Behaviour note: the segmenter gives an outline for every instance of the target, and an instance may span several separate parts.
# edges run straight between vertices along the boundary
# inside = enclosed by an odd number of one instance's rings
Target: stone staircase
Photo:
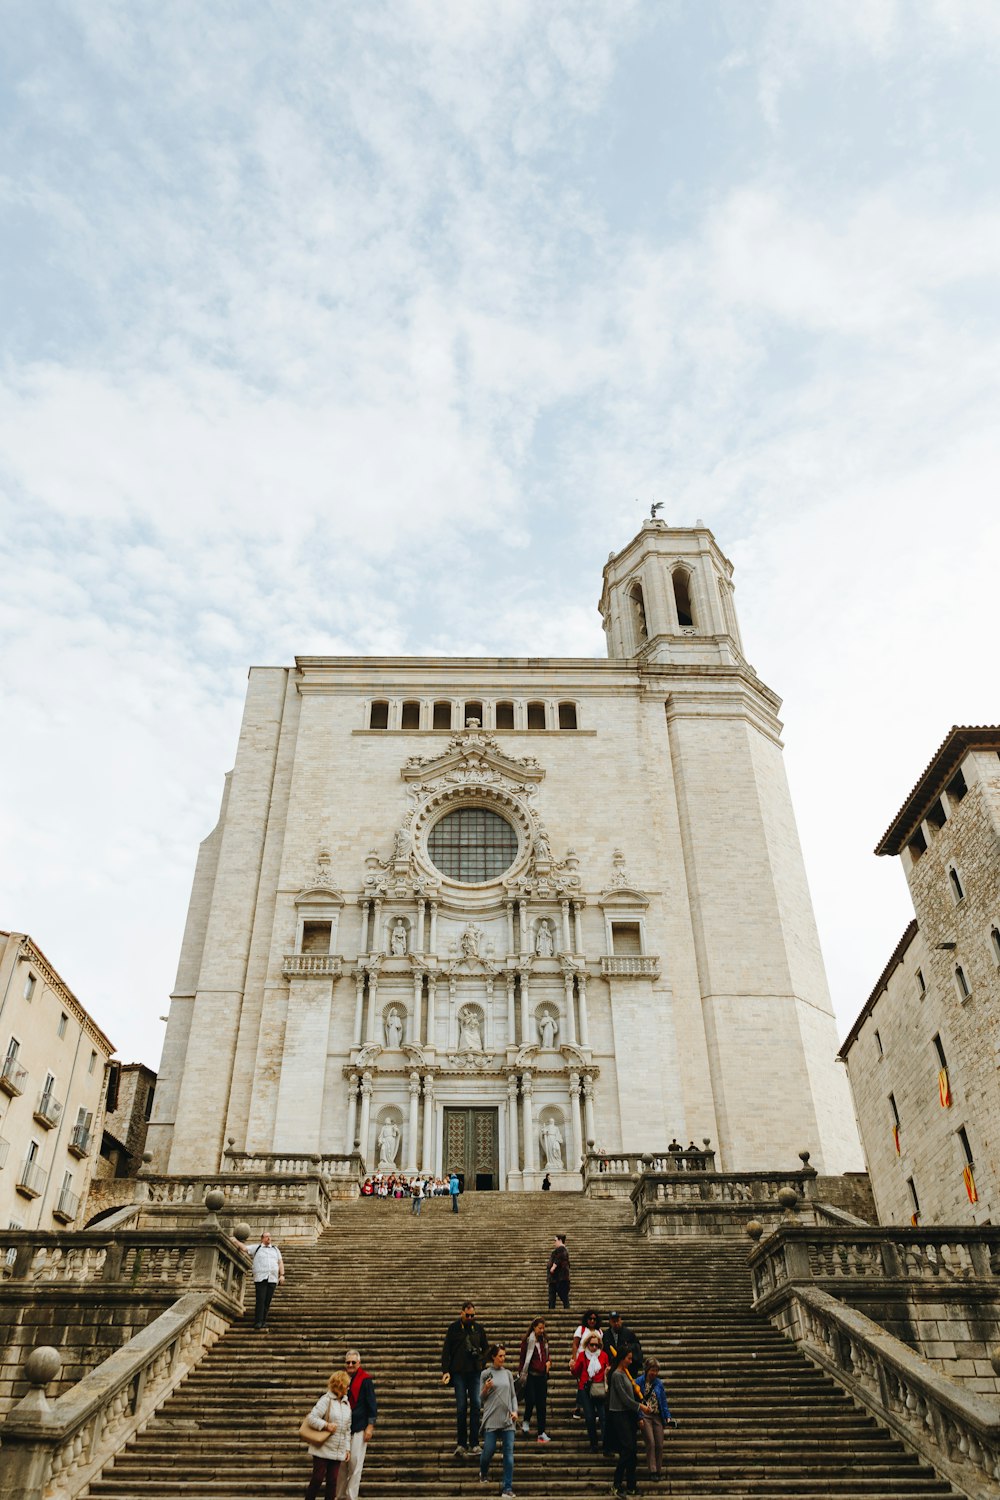
[[[310,1460],[296,1429],[351,1344],[375,1378],[381,1416],[362,1477],[362,1500],[442,1500],[479,1494],[476,1461],[456,1458],[453,1393],[440,1385],[440,1352],[445,1329],[469,1296],[489,1337],[516,1351],[531,1318],[546,1311],[544,1261],[554,1232],[567,1232],[573,1267],[571,1310],[548,1314],[553,1366],[549,1392],[549,1447],[519,1435],[514,1458],[517,1496],[560,1499],[608,1492],[612,1469],[589,1451],[583,1422],[573,1420],[574,1388],[567,1367],[572,1333],[585,1307],[619,1308],[659,1364],[678,1429],[667,1434],[664,1481],[647,1481],[640,1442],[639,1490],[687,1497],[753,1496],[760,1500],[828,1500],[844,1494],[874,1500],[912,1500],[955,1492],[878,1426],[751,1308],[744,1244],[730,1240],[641,1240],[631,1227],[631,1205],[563,1194],[466,1194],[455,1217],[446,1199],[430,1200],[416,1219],[407,1202],[359,1200],[344,1204],[318,1244],[287,1251],[287,1285],[275,1296],[268,1331],[254,1332],[251,1317],[231,1329],[89,1493],[104,1497],[272,1497],[303,1494]],[[486,1493],[500,1492],[499,1454]]]

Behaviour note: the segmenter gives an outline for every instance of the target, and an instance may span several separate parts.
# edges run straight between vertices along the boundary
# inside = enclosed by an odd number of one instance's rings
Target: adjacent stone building
[[[884,1223],[996,1223],[1000,1217],[1000,748],[1000,728],[953,727],[876,848],[876,854],[901,857],[916,913],[841,1049],[849,1074],[879,1218]]]
[[[861,1161],[782,757],[777,700],[743,656],[729,564],[707,527],[675,528],[653,519],[605,566],[601,605],[609,659],[297,657],[294,667],[252,668],[235,766],[226,781],[220,820],[200,850],[148,1138],[155,1171],[182,1174],[217,1171],[224,1153],[348,1153],[357,1140],[368,1167],[461,1171],[469,1188],[536,1187],[547,1170],[556,1187],[577,1187],[587,1141],[607,1150],[663,1149],[672,1138],[712,1141],[720,1169],[791,1167],[806,1147],[820,1171],[841,1172]]]
[[[0,1217],[5,1228],[48,1229],[80,1225],[80,1215],[101,1137],[106,1067],[114,1047],[28,934],[0,932],[0,1045],[3,1061],[0,1073]]]
[[[149,1120],[155,1095],[156,1075],[154,1070],[141,1063],[111,1063],[99,1158],[94,1173],[94,1179],[133,1178],[141,1168]]]

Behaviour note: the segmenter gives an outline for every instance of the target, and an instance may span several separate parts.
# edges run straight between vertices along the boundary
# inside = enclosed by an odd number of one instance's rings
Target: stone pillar
[[[564,1040],[571,1044],[575,1045],[577,1040],[576,1029],[574,987],[574,975],[572,971],[564,971],[564,987],[566,1022],[566,1033]]]
[[[516,1044],[515,988],[515,977],[513,971],[508,971],[506,977],[508,1045],[512,1046]]]
[[[530,1071],[525,1071],[522,1076],[522,1128],[524,1144],[524,1173],[533,1173],[536,1169],[536,1156],[535,1149],[532,1086],[532,1075]]]
[[[424,1074],[422,1166],[423,1173],[433,1174],[434,1160],[434,1078],[431,1073]]]
[[[364,998],[365,974],[363,969],[354,970],[356,986],[356,1000],[354,1030],[353,1037],[355,1046],[361,1046],[363,1039],[363,1020]]]
[[[378,986],[377,979],[374,973],[368,972],[368,1013],[367,1042],[372,1043],[380,1039],[376,1037],[377,1012],[377,998]]]
[[[436,998],[437,980],[433,974],[428,974],[427,1037],[427,1046],[435,1047],[436,1025]]]
[[[582,1132],[580,1100],[580,1074],[574,1071],[570,1073],[569,1083],[570,1087],[570,1106],[573,1140],[572,1150],[576,1154],[571,1157],[570,1150],[567,1145],[566,1157],[567,1167],[573,1171],[579,1166],[583,1158],[585,1145]]]
[[[418,1164],[418,1138],[420,1079],[419,1072],[413,1070],[409,1076],[409,1106],[408,1137],[405,1158],[408,1164],[405,1170],[411,1175],[416,1172]]]
[[[362,1094],[361,1113],[359,1133],[361,1154],[367,1170],[371,1170],[368,1163],[371,1103],[373,1089],[372,1074],[367,1069],[362,1076],[361,1088]]]
[[[381,898],[376,898],[373,903],[372,910],[372,930],[370,936],[370,952],[384,953],[384,944],[382,931],[381,914],[382,903]]]
[[[527,939],[528,925],[528,919],[527,902],[523,898],[518,902],[519,914],[520,952],[524,953],[528,951],[528,943]]]
[[[367,899],[363,899],[358,902],[361,909],[361,930],[359,951],[362,953],[368,953],[369,913],[370,903]]]
[[[579,1046],[589,1049],[589,1030],[587,1004],[587,991],[586,987],[587,977],[583,971],[577,974],[577,982],[579,1006]]]
[[[508,1095],[507,1106],[508,1146],[508,1174],[520,1172],[520,1161],[518,1131],[517,1104],[518,1081],[515,1074],[508,1075],[507,1091]]]
[[[422,1042],[422,1010],[423,988],[423,972],[418,970],[414,975],[414,985],[413,1012],[410,1029],[410,1043],[419,1046]]]
[[[584,1100],[584,1116],[585,1148],[587,1140],[596,1140],[594,1112],[594,1091],[593,1078],[590,1073],[584,1073],[583,1078]]]
[[[507,950],[508,954],[513,954],[514,948],[513,901],[507,900],[505,904],[507,923]]]
[[[527,1045],[532,1039],[529,1020],[530,987],[527,970],[521,970],[520,975],[520,1042],[521,1046]]]
[[[570,903],[568,899],[562,899],[561,904],[563,939],[563,952],[568,953],[572,952],[572,943],[570,923]]]
[[[437,921],[438,903],[435,901],[431,901],[430,906],[431,911],[430,926],[430,952],[435,955],[437,951]]]
[[[418,923],[418,929],[414,944],[414,951],[421,954],[425,952],[426,928],[426,917],[427,901],[422,899],[417,903]]]
[[[575,951],[579,954],[583,954],[582,918],[581,915],[582,907],[582,903],[578,902],[573,902],[573,909],[575,940]]]
[[[357,1073],[352,1073],[349,1078],[348,1085],[348,1101],[345,1152],[349,1154],[353,1152],[356,1133],[357,1119],[357,1095],[359,1078]]]

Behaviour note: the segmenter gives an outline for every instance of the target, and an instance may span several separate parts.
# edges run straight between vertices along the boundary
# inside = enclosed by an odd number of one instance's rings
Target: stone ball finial
[[[780,1188],[777,1194],[777,1201],[789,1216],[794,1212],[798,1204],[799,1196],[795,1189],[790,1186],[785,1186]]]
[[[58,1349],[48,1344],[34,1348],[25,1361],[24,1370],[25,1377],[32,1386],[43,1388],[58,1377],[62,1369],[62,1360]]]
[[[231,1136],[227,1137],[227,1145],[230,1151],[231,1152],[235,1146],[235,1138]]]
[[[800,1150],[798,1155],[803,1164],[803,1167],[808,1167],[811,1154],[810,1150]]]
[[[1000,1376],[1000,1343],[993,1346],[990,1352],[990,1356],[991,1364],[995,1372]]]
[[[241,1244],[245,1244],[251,1236],[251,1226],[243,1220],[235,1225],[233,1231],[233,1235]]]
[[[761,1238],[763,1231],[763,1226],[758,1220],[754,1219],[747,1222],[745,1226],[745,1232],[750,1239],[756,1244]]]
[[[153,1161],[153,1153],[149,1151],[144,1151],[142,1154],[142,1162],[147,1165]]]
[[[225,1194],[220,1188],[213,1188],[206,1193],[204,1201],[205,1205],[209,1212],[213,1214],[217,1213],[225,1206]]]
[[[593,1152],[595,1148],[595,1138],[587,1138],[587,1147],[589,1152]]]

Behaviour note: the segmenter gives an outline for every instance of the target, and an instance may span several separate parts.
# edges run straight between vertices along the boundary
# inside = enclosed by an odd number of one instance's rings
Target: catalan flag
[[[900,1126],[897,1124],[892,1127],[892,1133],[896,1154],[900,1156]]]
[[[952,1101],[948,1072],[947,1068],[941,1068],[938,1076],[939,1096],[941,1107],[946,1108],[951,1107]]]
[[[963,1168],[963,1179],[968,1198],[971,1204],[978,1203],[978,1194],[975,1182],[973,1168],[971,1164],[966,1164]]]
[[[918,1227],[919,1221],[919,1212],[915,1212],[911,1214],[910,1223],[912,1227]]]

